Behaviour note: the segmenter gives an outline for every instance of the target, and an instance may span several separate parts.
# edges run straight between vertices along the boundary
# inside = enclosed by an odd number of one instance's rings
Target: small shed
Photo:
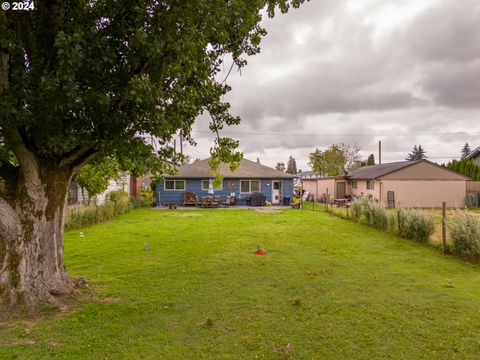
[[[356,197],[371,196],[377,200],[386,207],[394,207],[400,205],[404,207],[441,207],[443,202],[446,202],[448,207],[462,207],[466,205],[467,185],[468,177],[455,172],[427,160],[417,160],[388,163],[363,167],[341,176],[304,181],[303,187],[318,197],[325,193],[328,189],[331,198],[338,199],[348,196]]]

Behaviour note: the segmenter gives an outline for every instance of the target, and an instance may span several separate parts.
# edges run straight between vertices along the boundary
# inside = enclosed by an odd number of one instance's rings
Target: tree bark
[[[38,160],[23,158],[24,165],[23,170],[28,169],[20,178],[16,193],[0,198],[0,298],[9,305],[14,305],[22,301],[31,307],[41,301],[56,303],[58,295],[71,293],[73,289],[73,283],[67,275],[64,264],[63,243],[63,237],[67,195],[72,174],[72,170],[60,169],[50,166],[40,166]]]

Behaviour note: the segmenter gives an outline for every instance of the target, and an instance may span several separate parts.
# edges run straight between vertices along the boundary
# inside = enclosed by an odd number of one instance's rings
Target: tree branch
[[[61,167],[72,165],[88,152],[92,150],[91,148],[84,146],[78,145],[73,149],[67,152],[64,156],[59,165]]]
[[[73,166],[73,172],[74,174],[79,171],[82,167],[97,156],[98,156],[98,151],[97,151],[92,148],[89,149],[84,153],[80,156],[74,161],[70,164]]]
[[[38,163],[36,158],[32,152],[28,150],[20,133],[17,128],[6,128],[5,134],[12,146],[12,149],[19,163],[20,167],[20,171],[24,178],[25,183],[30,191],[31,190],[41,188],[41,181],[38,170]]]

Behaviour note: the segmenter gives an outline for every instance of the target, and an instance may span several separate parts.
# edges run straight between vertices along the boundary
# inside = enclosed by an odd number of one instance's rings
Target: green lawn
[[[250,210],[160,211],[140,209],[103,224],[83,229],[84,237],[79,236],[80,230],[67,233],[65,241],[66,262],[70,275],[87,277],[97,297],[77,309],[32,321],[19,321],[0,326],[0,359],[280,359],[284,358],[303,359],[473,359],[480,355],[480,267],[456,259],[444,257],[436,251],[321,212],[286,210],[280,213],[260,213]],[[264,257],[252,255],[259,242],[269,253]]]

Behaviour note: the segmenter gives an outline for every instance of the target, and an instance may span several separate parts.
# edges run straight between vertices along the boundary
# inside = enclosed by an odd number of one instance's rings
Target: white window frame
[[[373,180],[367,180],[366,186],[366,190],[374,190],[375,188],[375,181]],[[369,184],[371,184],[371,187],[369,187]]]
[[[186,180],[182,179],[164,179],[164,191],[186,191]],[[166,182],[169,181],[173,181],[174,183],[174,189],[167,189],[166,186]],[[183,189],[177,189],[177,182],[183,182],[184,184]]]
[[[353,189],[357,189],[358,188],[358,184],[356,180],[352,180],[351,184],[351,188]]]
[[[258,192],[261,193],[262,186],[261,185],[261,180],[259,179],[240,179],[240,189],[239,189],[241,194],[251,194],[252,192],[252,181],[258,181],[259,185],[259,189]],[[247,192],[243,192],[242,189],[242,181],[248,181],[249,185],[249,191]]]
[[[201,190],[204,191],[208,191],[208,185],[205,189],[203,185],[204,185],[204,181],[209,182],[209,179],[202,179],[201,182]],[[222,180],[221,186],[218,188],[217,189],[214,185],[214,190],[222,191],[223,189],[223,182]]]

